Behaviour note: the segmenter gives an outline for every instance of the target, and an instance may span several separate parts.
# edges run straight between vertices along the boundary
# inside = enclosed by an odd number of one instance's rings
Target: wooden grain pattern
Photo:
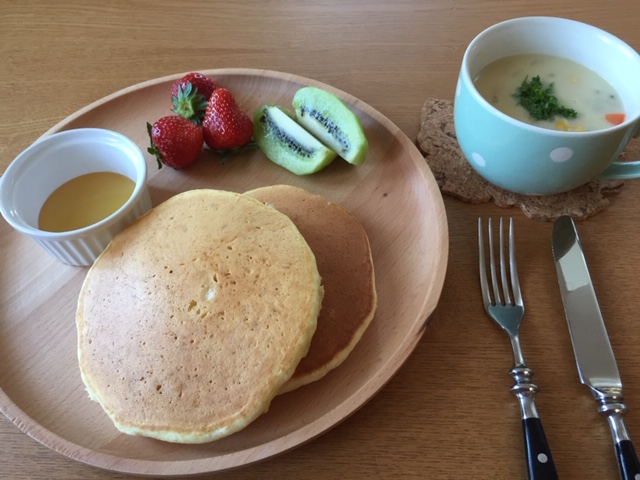
[[[12,272],[13,285],[1,291],[0,308],[3,319],[0,329],[5,347],[0,352],[0,409],[21,429],[52,449],[79,461],[121,472],[150,475],[183,475],[224,470],[260,461],[309,441],[349,416],[381,389],[406,359],[422,335],[425,321],[433,312],[440,294],[446,269],[448,241],[443,202],[434,179],[414,144],[393,124],[373,108],[351,96],[312,80],[279,72],[245,69],[201,70],[222,85],[232,89],[240,107],[252,113],[264,102],[290,107],[295,92],[303,85],[315,85],[340,95],[359,118],[370,143],[366,164],[357,168],[339,159],[317,175],[298,177],[268,161],[258,149],[241,153],[223,162],[212,152],[203,152],[194,167],[181,171],[154,168],[155,158],[147,154],[149,190],[155,205],[182,191],[197,188],[215,188],[241,192],[268,185],[287,184],[303,187],[347,208],[362,223],[368,234],[377,275],[378,307],[374,321],[344,364],[319,382],[277,397],[271,404],[268,413],[237,434],[206,445],[178,445],[119,434],[97,403],[90,401],[80,379],[76,357],[75,306],[86,268],[69,267],[43,257],[27,238],[2,226],[8,254],[19,250],[25,254],[4,257],[0,270]],[[178,78],[174,75],[132,86],[89,105],[51,128],[45,135],[73,128],[95,127],[112,129],[129,137],[143,149],[148,141],[145,124],[164,115],[170,105],[171,84]]]
[[[393,2],[373,0],[294,2],[179,2],[107,2],[20,0],[0,0],[0,172],[22,150],[64,118],[106,95],[144,81],[189,70],[242,67],[289,72],[325,82],[366,102],[394,122],[412,140],[418,131],[420,108],[428,97],[452,99],[464,48],[479,31],[498,21],[523,15],[556,15],[584,21],[606,29],[640,50],[640,32],[636,26],[640,8],[629,0],[595,1],[543,0],[533,3],[522,0],[491,1],[401,0]],[[606,422],[597,415],[591,395],[579,384],[550,253],[551,225],[526,219],[520,212],[487,205],[473,206],[445,198],[450,243],[447,275],[440,301],[423,338],[397,374],[368,404],[335,428],[303,446],[272,459],[220,475],[228,479],[343,478],[525,479],[518,406],[509,391],[510,350],[504,336],[483,313],[477,281],[476,222],[478,216],[514,215],[518,240],[519,272],[527,309],[522,329],[523,348],[541,389],[537,402],[561,478],[618,478]],[[578,226],[623,380],[629,411],[625,421],[633,438],[640,442],[640,358],[635,347],[639,343],[637,274],[640,264],[639,182],[628,182],[606,211]],[[0,416],[0,478],[120,480],[134,477],[105,471],[76,462],[39,444],[6,419]],[[0,263],[11,264],[10,258],[34,253],[30,244],[15,249],[3,229],[0,234]],[[50,280],[37,278],[49,260],[38,257],[37,274],[22,283],[35,294]],[[0,275],[0,290],[17,289],[14,271],[9,268]],[[1,358],[16,354],[0,332]],[[43,350],[49,350],[60,338],[52,337]]]

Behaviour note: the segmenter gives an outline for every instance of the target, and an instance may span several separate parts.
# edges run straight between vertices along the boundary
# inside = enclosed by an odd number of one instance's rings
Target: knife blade
[[[621,478],[625,480],[640,480],[640,464],[622,416],[628,410],[623,402],[623,388],[617,365],[591,279],[579,237],[573,219],[568,216],[563,216],[555,220],[552,237],[552,251],[558,277],[559,285],[579,375],[581,382],[590,388],[599,407],[597,411],[607,418],[614,442]]]

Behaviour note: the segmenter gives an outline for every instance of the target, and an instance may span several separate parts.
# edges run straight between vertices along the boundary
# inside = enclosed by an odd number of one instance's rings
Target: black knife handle
[[[628,433],[623,417],[628,409],[623,401],[623,395],[620,387],[615,388],[591,388],[593,393],[599,406],[598,412],[606,417],[609,424],[615,447],[615,452],[619,467],[620,477],[623,480],[636,480],[640,479],[640,464],[633,444]]]
[[[620,470],[621,478],[624,480],[638,480],[640,473],[640,464],[631,440],[622,440],[615,445],[615,450]]]
[[[557,480],[558,478],[555,465],[553,459],[540,418],[530,417],[522,420],[523,427],[528,476],[529,480]]]

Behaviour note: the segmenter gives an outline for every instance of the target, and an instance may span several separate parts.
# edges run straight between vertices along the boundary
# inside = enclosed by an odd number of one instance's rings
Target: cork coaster
[[[474,170],[465,159],[457,143],[453,121],[453,106],[452,101],[430,98],[424,103],[421,114],[420,127],[416,142],[430,167],[442,192],[463,201],[475,204],[493,201],[497,206],[505,208],[519,206],[528,218],[545,221],[551,221],[563,215],[569,215],[578,220],[583,220],[605,210],[610,204],[608,196],[621,192],[624,182],[619,180],[595,180],[566,193],[544,196],[530,196],[509,192],[489,183]],[[620,159],[640,158],[640,142],[632,141],[621,155]]]

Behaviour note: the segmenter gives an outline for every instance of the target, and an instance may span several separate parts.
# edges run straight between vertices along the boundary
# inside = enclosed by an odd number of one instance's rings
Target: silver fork
[[[526,366],[520,344],[519,335],[519,327],[524,314],[524,304],[520,289],[515,256],[515,242],[512,218],[509,223],[508,246],[509,258],[508,265],[505,256],[505,237],[502,217],[499,223],[498,253],[499,257],[499,274],[496,265],[495,245],[492,218],[488,222],[488,243],[491,283],[488,282],[483,236],[482,219],[478,218],[479,259],[480,281],[483,301],[486,312],[510,337],[515,366],[508,372],[513,376],[515,383],[511,390],[517,397],[521,408],[528,478],[532,480],[553,480],[558,478],[549,446],[535,404],[535,396],[539,387],[531,381],[534,372]]]

